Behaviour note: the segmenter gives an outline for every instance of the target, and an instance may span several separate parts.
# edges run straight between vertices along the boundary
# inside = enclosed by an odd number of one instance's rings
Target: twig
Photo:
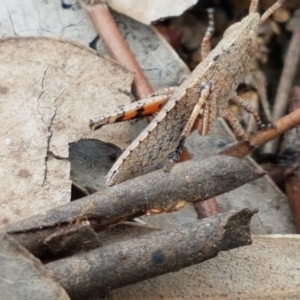
[[[286,133],[282,144],[282,148],[279,156],[281,162],[281,166],[284,170],[285,181],[286,193],[293,215],[296,229],[297,233],[300,233],[300,154],[300,127],[296,127]],[[290,97],[290,111],[300,108],[300,87],[295,87],[291,90]]]
[[[298,66],[300,55],[300,9],[294,14],[295,23],[293,35],[287,52],[285,61],[278,88],[275,100],[273,111],[273,120],[276,121],[280,118],[286,113],[288,105],[288,95],[293,83],[293,79],[296,73]],[[266,153],[272,153],[274,154],[277,150],[279,139],[274,139],[271,143],[266,144],[263,151]]]
[[[215,197],[213,197],[209,199],[204,201],[197,201],[193,203],[196,211],[197,213],[198,219],[202,219],[207,217],[209,216],[218,215],[216,214],[220,213],[220,209]]]
[[[266,130],[262,130],[250,137],[249,142],[240,142],[236,144],[221,151],[220,154],[223,154],[231,156],[240,157],[240,158],[245,156],[252,152],[253,148],[251,145],[261,146],[269,141],[278,137],[282,134],[296,126],[300,125],[300,109],[298,109],[283,117],[276,122],[275,121],[276,128],[271,128]]]
[[[220,213],[220,209],[215,197],[213,197],[209,199],[204,201],[200,199],[193,202],[194,207],[198,217],[198,219],[200,219],[215,215],[219,213]],[[181,157],[181,161],[187,161],[191,159],[191,157],[188,151],[184,147]]]
[[[252,216],[256,211],[245,209],[238,212],[232,211],[208,218],[204,220],[183,225],[168,231],[160,231],[127,241],[100,248],[68,258],[49,263],[45,266],[52,274],[55,280],[59,282],[72,299],[87,299],[90,295],[99,296],[110,290],[157,276],[199,263],[217,256],[219,252],[251,244],[250,228],[249,223]]]
[[[85,5],[82,0],[81,2],[93,23],[111,57],[118,61],[122,65],[131,71],[135,73],[133,84],[133,93],[136,98],[141,99],[146,97],[150,95],[154,92],[148,80],[145,76],[143,72],[126,42],[120,32],[108,8],[106,3],[100,3],[94,6],[90,5]]]
[[[249,167],[248,162],[236,158],[220,155],[208,157],[204,160],[194,160],[176,164],[169,173],[159,170],[133,179],[112,187],[103,192],[98,192],[65,205],[48,211],[44,214],[33,216],[28,219],[7,226],[4,230],[11,235],[21,244],[36,256],[41,257],[50,251],[44,241],[59,230],[62,236],[64,228],[69,233],[73,224],[88,223],[95,231],[103,230],[108,227],[144,214],[150,214],[175,211],[183,207],[185,203],[182,199],[187,199],[192,202],[198,199],[204,200],[234,189],[250,181],[260,178],[266,172],[254,171]]]

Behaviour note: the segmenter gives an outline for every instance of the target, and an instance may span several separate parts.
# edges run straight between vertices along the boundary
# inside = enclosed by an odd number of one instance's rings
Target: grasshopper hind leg
[[[155,114],[164,106],[169,99],[171,95],[160,95],[149,98],[143,99],[121,107],[117,108],[114,112],[107,114],[101,115],[95,118],[91,119],[89,125],[92,130],[100,129],[103,125],[135,119]]]
[[[165,166],[164,170],[165,172],[169,172],[173,165],[180,160],[180,158],[185,142],[186,139],[190,133],[199,114],[204,105],[209,101],[212,89],[212,84],[210,83],[205,83],[200,86],[199,95],[194,95],[196,94],[189,95],[189,91],[187,91],[187,97],[194,97],[196,96],[200,98],[194,107],[192,112],[181,134],[177,144],[173,152],[170,153],[168,157],[169,159],[169,163]]]
[[[150,97],[160,96],[164,96],[171,97],[173,94],[176,88],[175,86],[171,86],[171,87],[164,88],[157,90],[152,94],[151,93]]]

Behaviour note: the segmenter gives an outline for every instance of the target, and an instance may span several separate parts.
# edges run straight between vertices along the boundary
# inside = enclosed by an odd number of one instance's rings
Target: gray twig
[[[45,266],[52,272],[54,279],[58,281],[67,292],[72,299],[85,299],[90,296],[102,295],[108,290],[120,287],[157,276],[165,273],[177,271],[185,267],[202,262],[216,256],[220,252],[251,244],[251,239],[249,225],[250,220],[255,211],[245,209],[238,212],[232,211],[207,218],[203,220],[186,224],[171,230],[160,231],[134,239],[100,248],[64,259],[49,263]]]
[[[4,229],[26,248],[36,256],[41,257],[49,252],[49,235],[59,239],[55,234],[59,229],[60,234],[59,240],[65,231],[69,236],[72,226],[89,224],[94,230],[98,231],[127,220],[145,214],[168,212],[180,209],[185,203],[182,199],[187,199],[192,202],[198,199],[204,200],[229,191],[264,175],[264,172],[252,170],[247,162],[236,158],[220,155],[208,157],[204,160],[192,160],[175,165],[169,173],[159,170],[133,179],[112,187],[103,192],[98,192],[65,205],[48,211],[44,214],[35,216],[8,226]]]

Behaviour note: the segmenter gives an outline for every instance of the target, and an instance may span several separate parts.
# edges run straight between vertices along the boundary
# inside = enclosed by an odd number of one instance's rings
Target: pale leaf
[[[2,124],[0,131],[1,140],[0,147],[0,184],[1,188],[0,205],[1,225],[16,221],[34,214],[42,213],[46,210],[69,202],[71,192],[69,153],[69,143],[88,138],[100,139],[105,142],[113,142],[123,149],[129,139],[129,125],[120,124],[109,126],[100,131],[91,131],[88,125],[90,118],[112,110],[120,104],[129,103],[130,99],[128,95],[131,88],[132,74],[113,62],[98,55],[92,50],[78,44],[50,38],[9,38],[2,40],[0,56],[1,63],[0,76],[0,112]]]

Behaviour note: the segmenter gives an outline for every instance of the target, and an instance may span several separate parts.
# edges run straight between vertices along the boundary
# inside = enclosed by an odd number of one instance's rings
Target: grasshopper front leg
[[[249,84],[256,89],[258,95],[261,103],[262,104],[262,108],[268,122],[272,124],[272,117],[270,109],[268,103],[267,98],[266,83],[266,79],[262,71],[258,69],[258,68],[253,62],[253,66],[254,66],[246,76],[245,81],[246,84]]]
[[[209,101],[212,89],[212,84],[210,83],[205,83],[200,86],[200,94],[199,99],[194,108],[187,123],[182,132],[180,136],[179,140],[175,149],[169,156],[169,163],[165,166],[164,171],[168,172],[172,167],[175,163],[179,161],[181,153],[185,143],[186,138],[188,137],[201,110],[205,104]],[[188,96],[188,92],[187,90],[187,94]]]
[[[246,101],[240,97],[236,94],[230,100],[234,102],[234,103],[243,108],[247,112],[252,114],[254,118],[257,123],[259,129],[264,129],[274,127],[274,124],[270,123],[264,124],[261,119],[258,113],[255,108],[254,108]]]
[[[235,134],[239,140],[249,141],[248,140],[249,134],[248,132],[248,135],[242,127],[240,123],[234,116],[227,108],[224,108],[219,110],[219,116],[222,117],[227,120],[230,124]],[[257,124],[260,129],[266,129],[275,126],[272,124],[263,124],[259,115],[257,111],[246,101],[240,97],[235,93],[232,97],[231,100],[232,101],[249,113],[253,115],[255,120]],[[251,146],[255,147],[257,146],[253,145]]]
[[[219,112],[219,116],[227,120],[231,126],[235,134],[239,140],[247,140],[247,137],[245,132],[243,128],[240,123],[229,110],[225,109],[220,109]]]

